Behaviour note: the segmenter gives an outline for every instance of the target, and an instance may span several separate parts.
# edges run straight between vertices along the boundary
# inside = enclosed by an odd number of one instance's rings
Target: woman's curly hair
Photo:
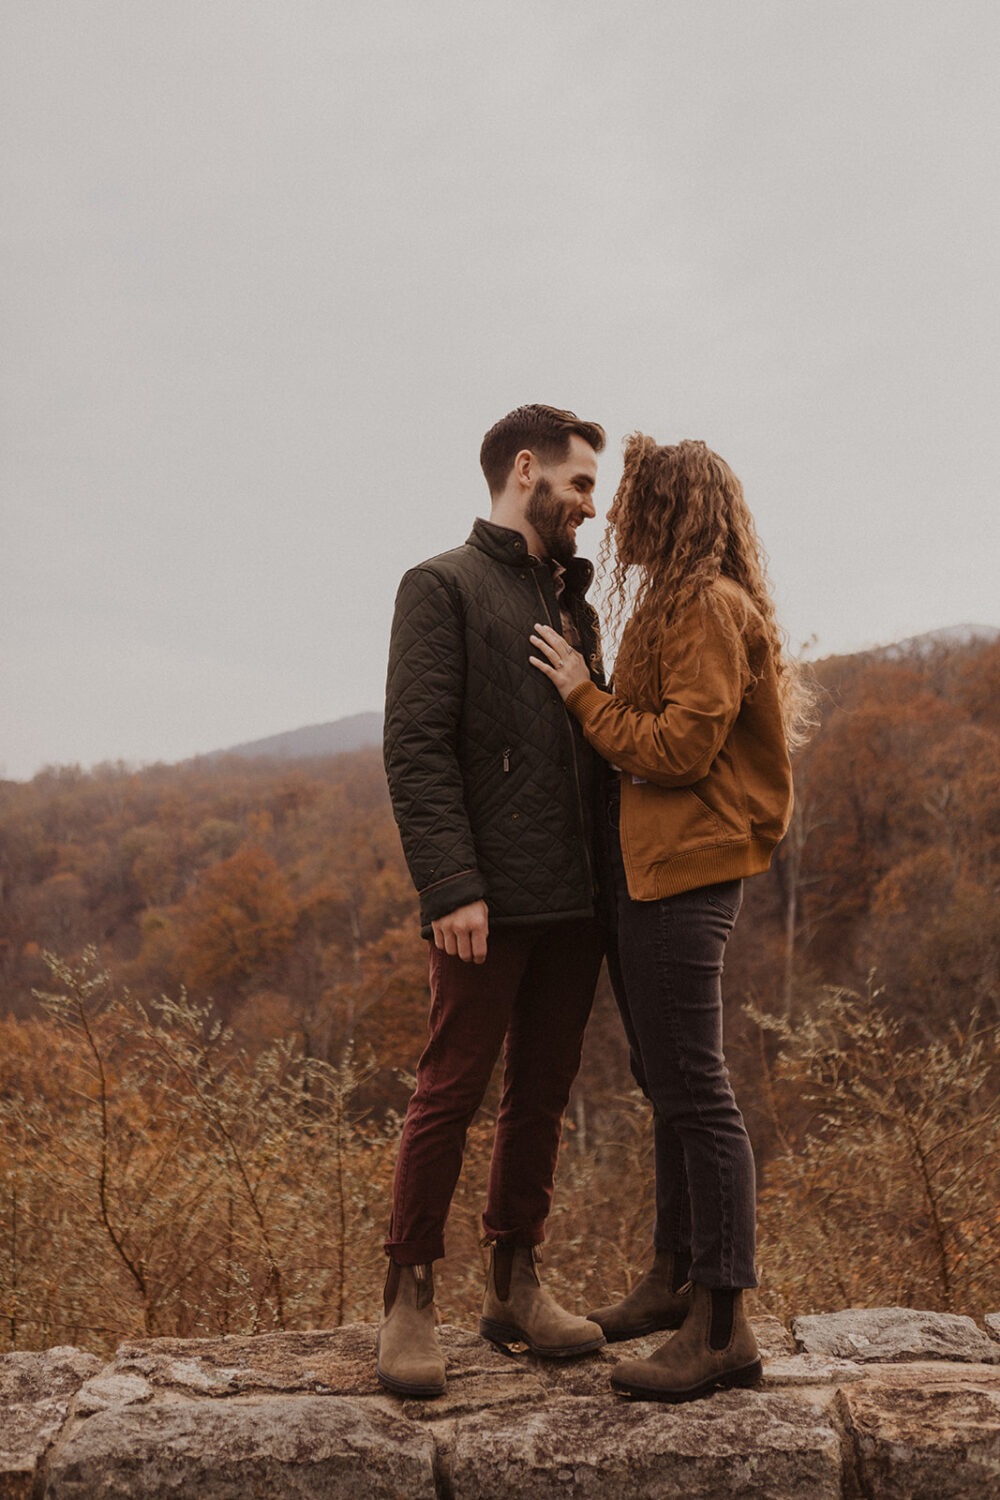
[[[786,737],[792,749],[804,743],[814,723],[814,696],[797,663],[787,657],[776,618],[766,571],[766,561],[740,482],[727,463],[701,441],[689,440],[663,447],[644,434],[633,433],[625,442],[623,474],[608,515],[608,524],[599,555],[603,571],[610,574],[610,611],[613,636],[629,615],[615,667],[616,689],[635,703],[646,700],[649,690],[649,667],[671,622],[689,607],[707,599],[709,588],[722,575],[741,586],[762,618],[774,662]]]

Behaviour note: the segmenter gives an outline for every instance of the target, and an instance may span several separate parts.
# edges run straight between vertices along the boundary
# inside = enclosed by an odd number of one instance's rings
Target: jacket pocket
[[[480,757],[465,780],[465,797],[467,809],[471,811],[475,807],[480,807],[484,802],[491,806],[499,799],[505,798],[509,795],[512,779],[511,774],[516,765],[517,755],[515,747],[508,741],[504,742]]]
[[[743,884],[741,879],[701,887],[701,894],[706,902],[730,922],[735,923],[741,909],[743,897]]]
[[[632,783],[626,777],[622,791],[621,836],[623,847],[633,868],[648,870],[677,855],[729,841],[735,836],[704,801],[689,788],[660,788],[651,783]]]

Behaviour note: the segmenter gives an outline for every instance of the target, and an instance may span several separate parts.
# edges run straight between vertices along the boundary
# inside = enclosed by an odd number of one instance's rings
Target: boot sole
[[[505,1353],[519,1352],[512,1349],[513,1345],[521,1345],[536,1356],[544,1358],[570,1358],[596,1351],[605,1345],[607,1339],[603,1336],[585,1343],[558,1347],[542,1346],[533,1342],[525,1331],[513,1325],[502,1324],[482,1317],[479,1323],[479,1334]]]
[[[376,1374],[378,1381],[385,1389],[394,1394],[410,1398],[425,1399],[430,1399],[442,1396],[446,1391],[446,1381],[436,1385],[424,1384],[414,1384],[399,1380],[394,1377],[386,1375],[381,1369],[377,1367]]]
[[[387,1374],[378,1363],[380,1351],[380,1334],[376,1340],[376,1376],[380,1384],[387,1390],[394,1394],[406,1397],[421,1399],[431,1399],[445,1394],[447,1388],[446,1377],[438,1383],[413,1383],[400,1380]]]
[[[695,1386],[679,1390],[673,1390],[620,1382],[612,1374],[611,1387],[616,1394],[628,1398],[677,1404],[705,1397],[718,1390],[734,1388],[753,1388],[760,1384],[763,1377],[762,1363],[758,1360],[751,1364],[736,1370],[723,1373]]]

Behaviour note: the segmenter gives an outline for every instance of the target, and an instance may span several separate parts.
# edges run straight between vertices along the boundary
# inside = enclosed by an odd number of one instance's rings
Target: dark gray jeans
[[[619,842],[617,798],[609,806],[610,855],[617,897],[617,934],[607,953],[612,983],[629,1042],[633,1075],[653,1107],[656,1190],[655,1248],[691,1252],[691,1279],[711,1288],[755,1288],[755,1166],[749,1139],[734,1096],[724,1058],[721,981],[725,948],[742,903],[742,881],[718,883],[655,901],[634,901],[628,896]]]

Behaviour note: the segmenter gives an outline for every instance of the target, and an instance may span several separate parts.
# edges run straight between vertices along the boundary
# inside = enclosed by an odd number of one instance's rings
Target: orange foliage
[[[426,946],[417,933],[415,900],[391,815],[379,753],[373,750],[297,764],[230,759],[132,772],[124,767],[49,770],[27,785],[0,784],[0,1007],[25,1017],[36,1013],[30,990],[45,980],[39,952],[54,948],[70,959],[92,941],[115,976],[146,995],[189,984],[246,1037],[295,1036],[308,1055],[338,1061],[352,1046],[376,1059],[370,1098],[398,1106],[405,1092],[396,1075],[413,1067],[423,1041],[426,1015]],[[728,1026],[733,1060],[749,1116],[762,1122],[757,1045],[740,1018],[745,1000],[790,1017],[809,1007],[824,982],[861,987],[873,965],[886,989],[886,1003],[927,1027],[944,1025],[973,1006],[998,1007],[995,876],[1000,854],[1000,645],[973,645],[831,659],[815,668],[825,692],[824,723],[796,763],[796,820],[768,875],[750,882],[727,963]],[[607,999],[597,1010],[576,1095],[594,1118],[630,1082],[616,1015]]]
[[[174,767],[49,770],[25,785],[0,782],[0,1018],[0,1088],[0,1107],[16,1102],[25,1133],[20,1144],[0,1132],[0,1220],[14,1211],[26,1237],[21,1265],[38,1267],[31,1293],[36,1340],[110,1339],[112,1332],[78,1321],[103,1241],[94,1221],[80,1225],[60,1179],[72,1123],[77,1177],[92,1166],[93,1077],[31,995],[49,985],[45,949],[73,960],[93,942],[105,967],[148,1007],[188,983],[205,1009],[205,1036],[221,1015],[231,1028],[231,1066],[253,1071],[266,1058],[331,1068],[330,1099],[348,1078],[354,1118],[365,1122],[344,1187],[360,1259],[346,1280],[343,1264],[323,1271],[327,1182],[291,1123],[287,1158],[272,1181],[280,1233],[314,1235],[307,1254],[284,1242],[274,1250],[302,1319],[369,1313],[365,1289],[377,1281],[396,1122],[426,1030],[426,952],[376,750],[309,762],[206,761]],[[746,883],[744,911],[727,954],[727,1051],[763,1173],[762,1229],[782,1239],[786,1285],[805,1287],[803,1245],[787,1231],[803,1165],[789,1146],[797,1095],[777,1109],[770,1071],[778,1044],[743,1014],[747,1000],[795,1036],[820,1013],[826,984],[862,991],[875,967],[885,1013],[921,1046],[959,1033],[977,1008],[985,1028],[1000,1015],[1000,926],[996,919],[996,875],[1000,859],[1000,645],[833,659],[816,667],[826,693],[823,725],[796,763],[796,820],[768,875]],[[199,1332],[237,1327],[233,1304],[245,1282],[217,1276],[219,1266],[253,1271],[252,1317],[264,1317],[274,1271],[258,1246],[245,1264],[226,1227],[231,1184],[216,1173],[209,1119],[192,1138],[158,1120],[130,1023],[107,1032],[106,1075],[117,1096],[123,1223],[141,1198],[135,1185],[154,1180],[176,1194],[143,1220],[144,1253],[163,1286],[142,1315],[164,1331]],[[632,1092],[621,1025],[603,980],[571,1105],[552,1229],[568,1255],[566,1291],[602,1302],[629,1283],[644,1254],[649,1218],[648,1116]],[[450,1227],[444,1306],[471,1312],[479,1292],[475,1244],[491,1134],[491,1095],[473,1129]],[[856,1161],[818,1154],[809,1188],[820,1205],[833,1184],[851,1185]],[[850,1295],[887,1295],[870,1236],[851,1271]],[[135,1309],[137,1292],[106,1255],[98,1301]],[[955,1242],[991,1233],[989,1217],[964,1204]],[[290,1104],[289,1122],[317,1106],[313,1083]],[[71,1298],[54,1270],[73,1262],[80,1274]],[[49,1176],[20,1180],[29,1147]],[[211,1181],[211,1209],[181,1210]],[[861,1157],[871,1135],[862,1116],[855,1132]],[[879,1168],[895,1192],[894,1155]],[[0,1222],[0,1284],[8,1241]],[[50,1134],[32,1134],[36,1111]],[[192,1156],[174,1173],[174,1151]]]
[[[180,941],[177,960],[186,985],[211,992],[238,988],[264,973],[289,950],[294,937],[296,910],[285,881],[274,859],[257,847],[249,846],[204,871],[195,889],[179,908]]]

